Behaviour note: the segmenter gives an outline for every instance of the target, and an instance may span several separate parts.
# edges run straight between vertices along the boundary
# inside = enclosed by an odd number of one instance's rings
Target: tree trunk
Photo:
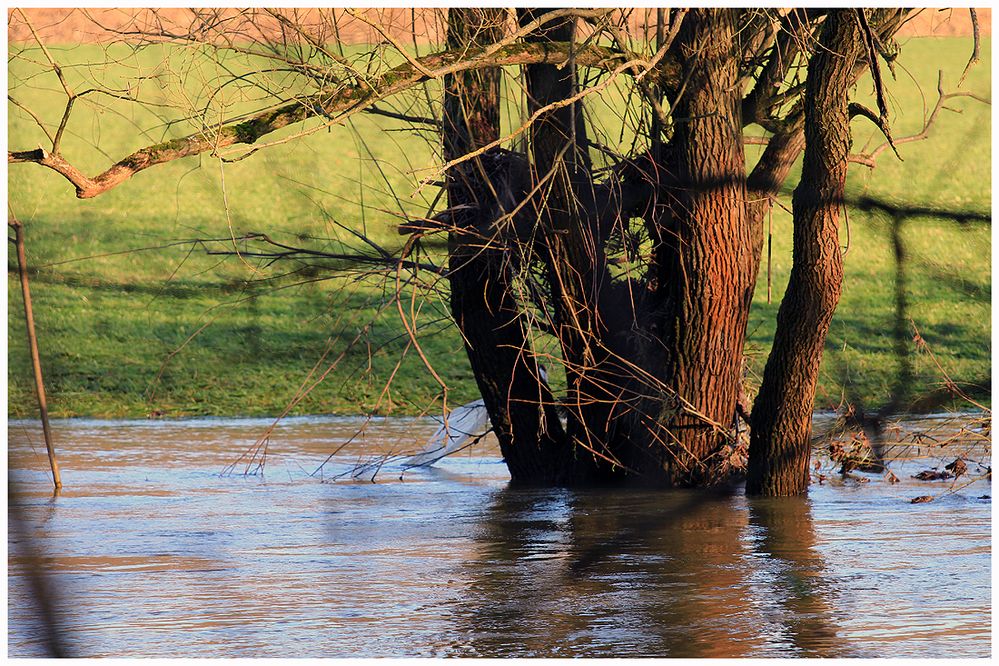
[[[510,291],[511,266],[509,255],[488,230],[501,213],[496,191],[502,176],[486,159],[475,159],[456,166],[448,172],[446,185],[449,207],[470,206],[455,211],[452,217],[453,230],[449,233],[449,273],[452,313],[464,339],[465,347],[513,483],[553,485],[562,482],[566,473],[568,448],[548,384],[539,381],[539,371],[528,340],[520,310]],[[452,160],[499,138],[499,69],[484,69],[446,77],[443,132],[445,160]],[[449,9],[448,47],[493,43],[501,38],[506,15],[502,9]]]
[[[654,482],[676,485],[710,485],[725,471],[720,449],[731,440],[742,371],[743,348],[754,277],[751,230],[746,208],[746,179],[742,137],[741,100],[735,40],[736,11],[725,9],[694,9],[685,17],[676,42],[685,87],[674,107],[675,131],[669,148],[676,185],[668,193],[671,199],[671,222],[658,235],[664,239],[659,255],[664,315],[662,325],[666,359],[664,378],[668,391],[663,410],[660,440],[645,457],[644,473]]]
[[[542,234],[543,255],[551,290],[555,329],[561,347],[567,382],[568,433],[573,450],[571,478],[578,484],[608,483],[620,471],[611,434],[615,428],[612,414],[619,397],[613,388],[620,384],[620,375],[608,365],[607,326],[599,311],[600,293],[609,286],[604,250],[599,233],[599,214],[591,170],[581,103],[562,104],[576,92],[576,75],[573,61],[566,66],[528,65],[526,71],[529,112],[533,113],[555,103],[558,107],[542,113],[530,128],[530,142],[534,165],[533,183],[539,191],[532,200]],[[575,18],[566,18],[554,20],[525,38],[528,42],[574,42]],[[520,24],[527,24],[545,12],[519,10]]]
[[[824,343],[840,295],[843,273],[838,233],[838,218],[843,199],[851,141],[847,100],[858,53],[864,53],[855,10],[830,10],[823,27],[817,51],[809,63],[805,103],[805,147],[802,177],[793,194],[794,237],[793,242],[793,265],[789,283],[779,310],[773,347],[765,368],[763,381],[753,409],[747,493],[762,495],[792,495],[805,492],[809,482],[810,439],[813,402]]]

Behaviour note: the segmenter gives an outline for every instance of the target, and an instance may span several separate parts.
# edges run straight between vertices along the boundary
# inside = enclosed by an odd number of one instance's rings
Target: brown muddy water
[[[220,471],[253,444],[268,420],[209,420],[148,422],[64,421],[53,424],[66,490],[52,498],[40,430],[29,421],[8,423],[10,477],[20,493],[8,517],[8,650],[11,657],[45,656],[45,641],[28,575],[40,552],[66,650],[76,656],[234,657],[286,656],[337,657],[403,656],[922,657],[990,656],[990,482],[917,481],[910,476],[924,469],[941,468],[954,455],[909,447],[891,468],[902,481],[891,485],[879,474],[856,473],[844,481],[827,459],[807,499],[751,500],[734,493],[537,490],[513,490],[495,450],[484,444],[425,469],[406,471],[393,459],[383,464],[376,482],[337,476],[373,454],[417,450],[435,426],[427,420],[375,420],[316,475],[316,468],[364,424],[356,419],[302,418],[285,420],[270,437],[265,474],[220,476]],[[917,429],[959,427],[933,418],[903,425]],[[911,504],[920,495],[938,495],[933,502]],[[983,471],[969,461],[971,476]]]

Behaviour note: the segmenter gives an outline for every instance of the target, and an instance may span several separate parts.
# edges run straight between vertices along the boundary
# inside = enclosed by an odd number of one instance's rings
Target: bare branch
[[[23,10],[17,9],[18,12],[25,23],[59,81],[67,97],[67,102],[58,128],[54,137],[51,137],[51,152],[58,155],[61,139],[71,114],[77,95],[71,90],[59,65],[55,60],[35,30],[32,24]],[[36,118],[40,126],[45,129]]]
[[[878,58],[879,54],[876,44],[875,36],[867,20],[864,8],[857,8],[855,13],[861,29],[861,34],[866,47],[871,74],[875,89],[877,102],[880,114],[880,119],[874,121],[882,131],[890,144],[897,154],[891,134],[888,119],[888,109],[884,90],[884,86]]]
[[[930,130],[947,100],[960,97],[970,98],[985,104],[991,105],[991,101],[973,93],[962,91],[945,93],[943,87],[943,73],[941,70],[938,74],[938,99],[932,111],[926,119],[920,132],[894,140],[894,142],[886,141],[869,153],[855,154],[849,156],[849,161],[872,169],[876,167],[877,157],[890,147],[896,150],[894,146],[927,139],[930,135]],[[869,118],[874,114],[868,110],[869,115],[861,114]],[[851,104],[851,112],[856,105]]]
[[[371,21],[357,11],[349,8],[345,8],[345,12],[351,17],[361,21],[368,25],[378,32],[386,42],[390,44],[409,62],[411,66],[429,79],[435,78],[434,73],[428,69],[416,58],[397,40],[385,29],[377,22]]]
[[[327,117],[329,125],[336,124],[386,98],[404,91],[427,80],[427,76],[407,62],[377,77],[373,85],[347,85],[259,113],[243,120],[219,124],[203,132],[146,147],[124,158],[96,177],[88,177],[60,156],[44,151],[16,151],[8,153],[8,163],[33,162],[49,168],[62,175],[75,186],[77,198],[93,198],[121,184],[140,171],[156,165],[203,153],[218,154],[220,150],[238,144],[253,144],[261,137],[283,128],[319,116]],[[447,51],[421,58],[421,66],[435,78],[454,73],[487,67],[530,64],[562,65],[571,59],[579,65],[595,67],[619,73],[635,64],[622,67],[625,57],[620,53],[594,44],[583,47],[566,43],[518,43],[500,47],[492,46]],[[663,62],[654,72],[642,71],[646,77],[675,78],[675,68]],[[648,66],[653,66],[661,53]]]
[[[972,22],[974,43],[972,55],[963,72],[958,83],[958,88],[962,85],[968,73],[973,65],[977,64],[980,60],[980,31],[976,8],[969,8],[970,17]]]
[[[664,129],[670,125],[668,114],[662,107],[659,96],[655,93],[645,80],[641,70],[636,65],[630,68],[640,91],[652,108],[660,128]],[[623,30],[609,23],[602,27],[613,37],[619,49],[631,60],[635,62],[640,62],[640,56],[635,53],[628,48],[628,37]],[[660,54],[664,55],[674,40],[679,29],[680,21],[677,20],[668,36],[664,37],[661,43],[657,43],[657,57],[661,58]],[[687,10],[679,10],[683,13]]]
[[[64,91],[69,98],[73,98],[74,94],[70,88],[66,80],[61,68],[55,60],[37,33],[31,22],[23,10],[17,8],[17,11],[28,28],[32,35],[57,77]]]
[[[755,123],[774,131],[774,122],[770,116],[772,108],[781,104],[788,98],[804,91],[803,85],[795,86],[790,90],[779,96],[778,92],[796,59],[807,48],[806,40],[812,39],[810,21],[814,20],[820,10],[804,10],[799,9],[790,11],[782,17],[779,29],[768,57],[757,78],[756,84],[742,102],[743,124]]]
[[[528,130],[544,114],[572,105],[586,97],[599,92],[611,85],[616,77],[625,72],[632,72],[637,81],[654,77],[655,69],[665,55],[668,45],[656,53],[650,60],[638,59],[625,61],[610,71],[610,75],[603,81],[593,86],[586,88],[567,98],[555,101],[538,109],[521,125],[504,136],[477,149],[450,161],[441,166],[434,175],[427,178],[421,183],[421,187],[430,183],[450,168],[467,161],[516,138]],[[573,56],[576,64],[586,64],[579,61],[578,53]]]
[[[904,161],[899,153],[890,133],[890,128],[884,115],[875,114],[872,110],[860,103],[852,102],[848,106],[848,112],[851,119],[858,116],[866,118],[876,125],[885,137],[893,151],[900,161]]]
[[[58,128],[55,136],[52,141],[52,152],[58,154],[60,151],[61,140],[69,120],[75,102],[76,96],[69,97],[66,105]]]

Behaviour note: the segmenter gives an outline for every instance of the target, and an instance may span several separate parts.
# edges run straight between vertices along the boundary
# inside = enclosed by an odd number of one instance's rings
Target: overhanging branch
[[[464,71],[489,67],[540,64],[562,65],[572,59],[575,64],[612,71],[626,61],[624,53],[594,45],[581,46],[563,42],[547,43],[514,43],[497,48],[493,46],[450,50],[419,59],[420,69],[408,62],[392,69],[365,85],[346,85],[292,102],[247,118],[221,124],[198,133],[143,148],[122,159],[97,176],[88,177],[57,153],[42,150],[8,151],[8,163],[36,163],[56,171],[75,186],[77,198],[93,198],[121,184],[137,173],[153,166],[204,153],[216,154],[221,150],[237,144],[252,144],[265,135],[318,116],[326,117],[330,125],[341,122],[351,115],[370,108],[377,102],[429,80]],[[676,80],[676,70],[671,63],[659,63],[656,71],[648,73],[666,83]]]

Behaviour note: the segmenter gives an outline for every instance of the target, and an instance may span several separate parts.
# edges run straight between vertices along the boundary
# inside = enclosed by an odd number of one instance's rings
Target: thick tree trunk
[[[851,144],[847,97],[858,55],[864,52],[856,10],[830,10],[821,34],[820,43],[809,64],[805,103],[805,148],[802,178],[793,195],[794,239],[791,277],[779,310],[775,337],[753,413],[747,493],[765,495],[793,495],[807,491],[812,409],[824,342],[840,295],[843,272],[837,225],[847,175],[847,159]]]
[[[662,433],[646,457],[643,472],[652,482],[679,485],[706,485],[718,481],[724,471],[721,450],[731,440],[742,371],[743,348],[754,277],[751,230],[746,208],[746,179],[742,137],[741,100],[734,33],[737,15],[733,9],[694,9],[685,18],[677,39],[684,89],[674,107],[676,126],[670,149],[676,186],[671,189],[671,224],[659,234],[664,240],[660,255],[664,309],[663,336],[666,352],[665,381],[668,391],[662,417]]]
[[[578,86],[572,57],[565,66],[527,65],[525,70],[529,112],[541,112],[529,130],[532,196],[511,226],[498,230],[491,224],[505,211],[498,203],[493,154],[460,164],[447,175],[450,200],[457,228],[450,235],[453,314],[466,338],[469,357],[515,482],[557,484],[615,483],[636,476],[646,484],[702,486],[728,480],[732,467],[747,320],[762,247],[762,220],[805,141],[806,114],[800,106],[785,117],[747,182],[742,137],[744,105],[759,117],[772,101],[760,98],[748,105],[741,97],[737,10],[696,8],[685,14],[669,54],[682,82],[670,97],[673,132],[668,144],[652,152],[656,182],[639,187],[654,204],[630,205],[628,215],[643,214],[655,245],[647,283],[612,281],[604,248],[608,231],[622,217],[622,202],[606,194],[607,183],[595,184],[581,102],[566,103]],[[795,192],[795,271],[780,316],[778,337],[753,423],[773,441],[808,441],[808,430],[800,431],[806,402],[810,411],[818,363],[831,309],[826,301],[828,270],[812,271],[829,253],[813,239],[829,237],[827,216],[832,216],[832,244],[836,247],[835,210],[806,202],[821,194],[823,162],[806,163],[807,187]],[[560,343],[567,380],[568,429],[564,432],[556,418],[551,392],[538,376],[526,334],[527,324],[511,289],[527,261],[542,261],[550,327]],[[445,157],[450,160],[498,137],[498,71],[487,70],[446,79]],[[494,42],[501,12],[452,10],[451,47]],[[540,47],[551,41],[573,44],[574,18],[553,20],[524,39]],[[837,85],[845,89],[865,67],[862,43],[841,44],[849,56]],[[809,104],[835,64],[827,49],[813,56],[824,68],[809,80]],[[754,459],[775,470],[786,468],[786,449],[772,446]],[[881,35],[897,22],[896,14],[882,13],[872,22]],[[796,458],[790,476],[807,481],[807,471]],[[545,10],[519,10],[522,26]],[[791,47],[774,48],[782,68]],[[856,16],[834,12],[831,25]],[[825,109],[807,111],[812,125]]]
[[[456,211],[451,219],[455,228],[449,235],[449,272],[452,314],[463,336],[471,366],[514,483],[553,485],[563,482],[567,471],[568,447],[549,386],[539,380],[539,373],[518,307],[510,291],[511,268],[510,257],[496,238],[490,236],[490,225],[501,214],[496,197],[499,175],[482,160],[472,160],[457,166],[446,175],[449,207],[470,206]],[[499,69],[484,69],[446,77],[443,136],[446,161],[471,152],[499,137]],[[501,39],[506,15],[502,9],[453,9],[449,9],[449,48],[492,43]]]

